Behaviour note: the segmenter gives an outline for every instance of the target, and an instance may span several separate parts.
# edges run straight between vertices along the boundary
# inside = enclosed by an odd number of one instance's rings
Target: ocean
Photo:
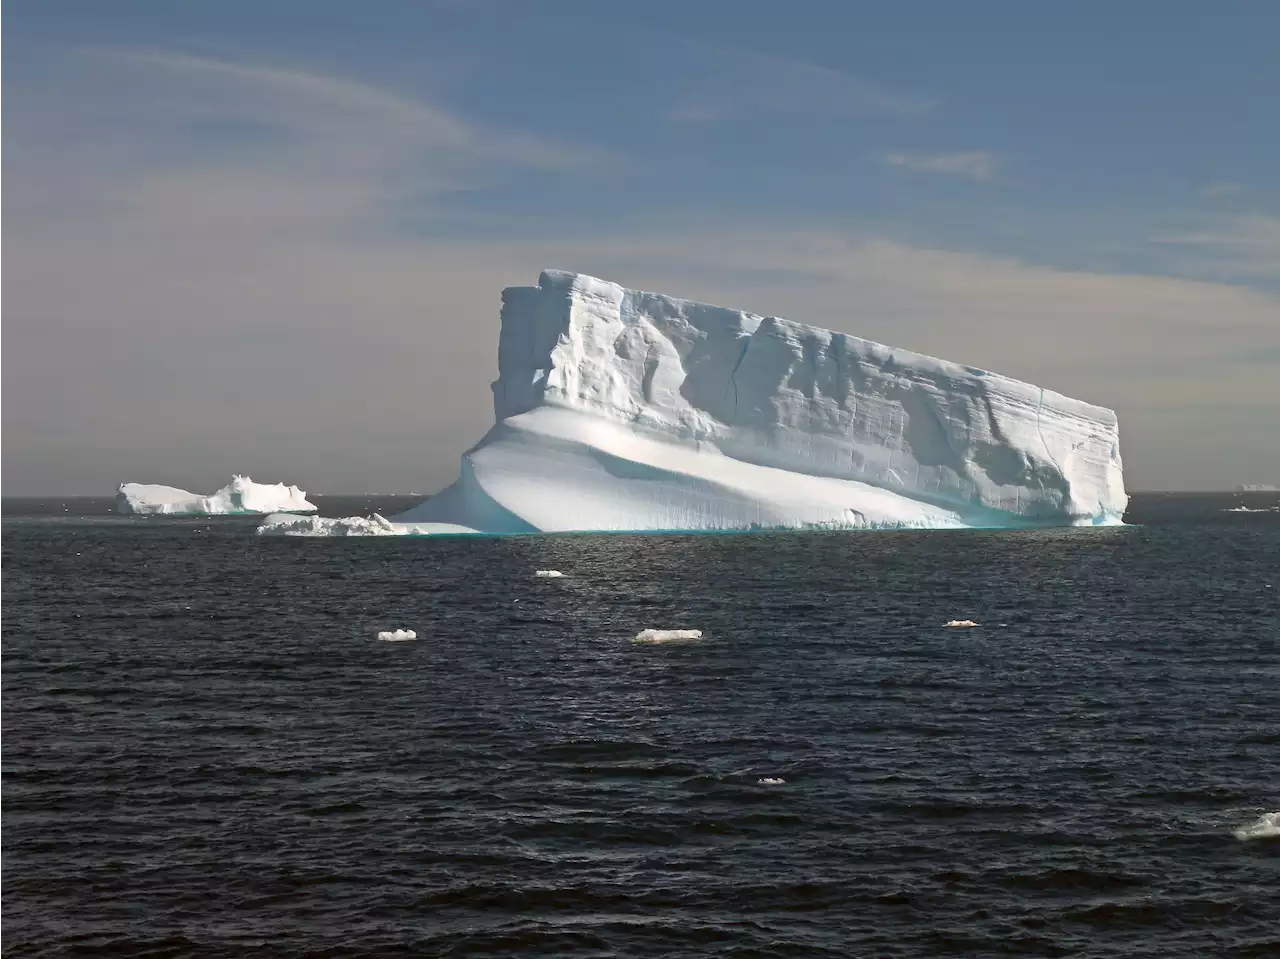
[[[274,539],[255,536],[255,520],[113,516],[109,500],[3,502],[3,954],[17,956],[561,956],[582,957],[1267,956],[1280,954],[1280,824],[1280,731],[1280,494],[1136,494],[1125,528],[1020,532],[824,533],[679,536],[585,535],[480,539]],[[402,508],[413,500],[317,498],[327,516]],[[644,628],[702,630],[697,641],[642,646],[632,639]],[[378,631],[414,629],[416,641],[378,642]]]

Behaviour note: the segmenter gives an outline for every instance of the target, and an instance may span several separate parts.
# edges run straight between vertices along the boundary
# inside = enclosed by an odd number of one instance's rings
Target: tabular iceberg
[[[496,424],[463,458],[459,481],[381,527],[378,533],[696,530],[1016,527],[1119,524],[1127,503],[1114,412],[996,374],[793,322],[628,289],[586,275],[546,270],[537,285],[504,290],[497,380],[492,383]],[[339,520],[294,521],[272,517],[260,532],[324,533]]]
[[[247,514],[257,515],[307,513],[316,511],[317,507],[308,501],[304,491],[295,486],[256,483],[246,476],[234,475],[230,484],[207,496],[168,486],[131,483],[120,484],[115,505],[118,512],[137,514],[199,515]]]

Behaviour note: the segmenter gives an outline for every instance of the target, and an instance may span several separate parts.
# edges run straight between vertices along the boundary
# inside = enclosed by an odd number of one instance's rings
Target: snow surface
[[[295,486],[255,483],[248,476],[234,475],[230,484],[207,496],[168,486],[131,483],[120,484],[117,494],[116,507],[118,512],[138,514],[199,515],[297,513],[314,511],[318,508],[306,499],[306,492]]]
[[[463,458],[459,481],[391,521],[389,533],[685,530],[991,528],[1120,524],[1126,503],[1115,413],[1011,378],[797,323],[633,290],[584,275],[547,270],[536,286],[504,290],[497,380],[492,384],[496,424]],[[351,534],[352,519],[307,527],[309,533]],[[300,532],[275,521],[262,532]]]

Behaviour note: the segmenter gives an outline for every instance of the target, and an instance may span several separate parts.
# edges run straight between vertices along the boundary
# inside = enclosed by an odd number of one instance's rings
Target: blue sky
[[[497,0],[403,3],[43,3],[4,5],[6,251],[5,492],[92,492],[124,479],[205,484],[246,468],[319,489],[427,491],[452,479],[458,455],[486,427],[499,288],[532,281],[543,266],[593,271],[619,282],[786,316],[995,369],[1118,409],[1131,486],[1187,488],[1280,480],[1280,122],[1280,6],[1268,2],[998,3],[609,3]],[[190,369],[191,356],[208,357],[216,371]]]

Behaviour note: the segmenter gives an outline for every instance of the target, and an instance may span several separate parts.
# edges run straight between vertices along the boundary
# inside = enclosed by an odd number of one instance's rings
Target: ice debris
[[[769,786],[780,785],[785,784],[785,779],[778,777],[763,777],[757,780],[757,784]]]
[[[944,627],[955,628],[971,628],[981,626],[978,622],[966,619],[967,620],[953,620],[943,623]]]
[[[1233,830],[1233,836],[1242,841],[1247,841],[1259,839],[1280,837],[1280,811],[1263,814],[1255,823]]]
[[[417,635],[415,631],[410,629],[398,629],[391,631],[381,631],[377,633],[377,639],[381,641],[392,642],[399,642],[417,640]]]
[[[552,569],[546,569],[544,570],[537,570],[534,575],[541,578],[560,578],[564,576],[564,573],[558,570]]]
[[[633,642],[644,644],[654,644],[698,640],[703,635],[701,630],[693,629],[676,629],[670,630],[644,629],[634,637]]]
[[[420,536],[440,534],[473,533],[472,529],[436,523],[411,524],[393,523],[376,512],[367,517],[356,516],[336,518],[314,516],[302,517],[280,513],[276,513],[266,517],[257,530],[258,535],[281,535],[311,537],[356,536]]]

